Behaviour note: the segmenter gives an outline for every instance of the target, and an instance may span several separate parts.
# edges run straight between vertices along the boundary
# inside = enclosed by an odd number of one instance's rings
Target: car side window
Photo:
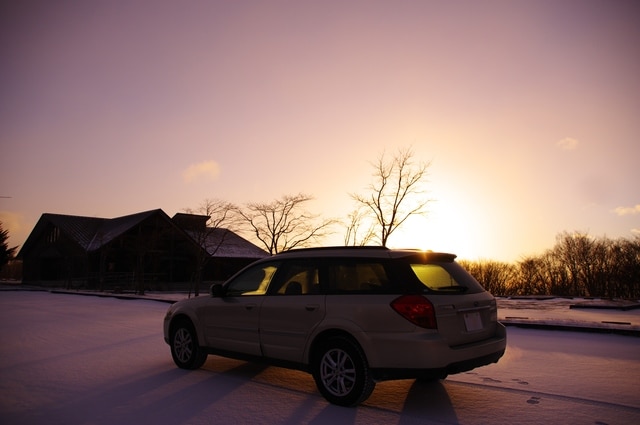
[[[282,265],[278,274],[277,279],[269,292],[270,294],[279,295],[295,295],[316,294],[320,294],[319,277],[319,267],[317,263],[313,262],[302,262],[290,261]]]
[[[333,293],[347,293],[351,292],[366,293],[387,293],[392,289],[390,283],[386,270],[383,264],[379,262],[365,261],[354,261],[352,262],[334,262],[329,268],[329,290]]]
[[[230,282],[227,285],[225,295],[228,296],[241,296],[264,295],[267,291],[271,280],[278,268],[278,263],[267,263],[263,264],[257,265],[248,269],[236,277]]]

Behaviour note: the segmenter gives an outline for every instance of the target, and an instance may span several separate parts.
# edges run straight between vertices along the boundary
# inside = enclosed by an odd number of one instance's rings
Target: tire
[[[191,323],[184,321],[179,321],[173,328],[171,332],[170,341],[171,352],[174,363],[179,367],[183,369],[198,369],[204,364],[207,358],[207,353],[199,346],[196,332]]]
[[[313,367],[313,376],[319,391],[327,401],[333,404],[349,407],[358,405],[370,396],[375,387],[375,383],[373,379],[365,356],[362,350],[358,345],[343,337],[337,337],[329,340],[321,347]]]

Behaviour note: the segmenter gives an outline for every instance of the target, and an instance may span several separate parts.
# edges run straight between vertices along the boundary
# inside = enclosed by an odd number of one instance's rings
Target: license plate
[[[464,319],[467,332],[475,331],[483,329],[481,317],[479,312],[472,312],[470,313],[464,313]]]

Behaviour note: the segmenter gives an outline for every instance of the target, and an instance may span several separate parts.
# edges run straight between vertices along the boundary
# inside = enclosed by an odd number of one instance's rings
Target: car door
[[[284,262],[278,274],[262,304],[260,316],[260,335],[262,350],[265,356],[275,359],[296,362],[303,362],[304,351],[310,334],[325,316],[325,295],[321,294],[320,287],[320,270],[318,264],[311,260],[293,260]]]
[[[208,346],[216,349],[252,355],[262,355],[260,344],[259,329],[260,310],[265,299],[267,290],[271,280],[277,269],[277,262],[268,262],[255,265],[242,272],[225,285],[223,296],[212,298],[201,313],[205,327],[205,335]]]

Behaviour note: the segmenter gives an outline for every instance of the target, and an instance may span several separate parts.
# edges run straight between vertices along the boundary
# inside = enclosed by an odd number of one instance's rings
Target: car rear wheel
[[[172,358],[177,366],[184,369],[198,369],[204,364],[207,358],[207,353],[201,349],[198,343],[197,336],[195,330],[191,324],[185,321],[181,321],[175,325],[171,332],[170,343]]]
[[[319,391],[328,401],[334,404],[344,406],[354,406],[366,400],[371,394],[375,385],[364,354],[358,345],[346,338],[338,337],[329,340],[321,349],[314,366],[313,375]]]

